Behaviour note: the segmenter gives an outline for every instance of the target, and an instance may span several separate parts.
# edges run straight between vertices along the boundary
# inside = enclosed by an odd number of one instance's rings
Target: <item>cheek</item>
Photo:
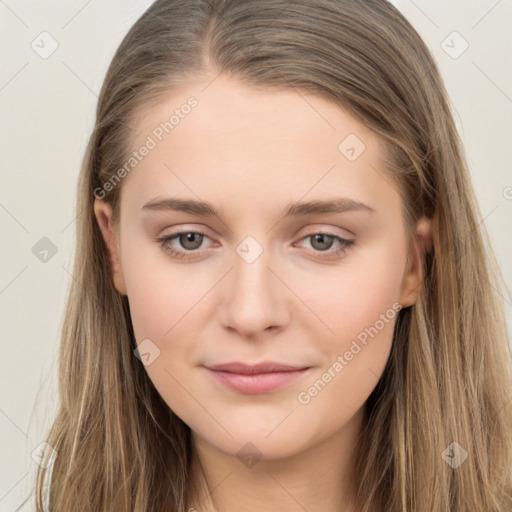
[[[398,245],[388,244],[376,245],[357,258],[347,259],[347,264],[336,268],[331,279],[322,279],[322,286],[317,286],[315,293],[310,293],[307,302],[331,331],[324,329],[326,334],[315,339],[317,348],[323,355],[323,364],[318,374],[302,388],[303,396],[297,400],[303,405],[315,402],[314,407],[328,407],[330,403],[342,403],[346,409],[333,412],[333,424],[349,411],[353,413],[361,406],[374,388],[386,365],[392,345],[394,326],[401,308],[398,301],[405,260],[405,251]],[[312,283],[304,283],[303,293],[312,288]],[[320,287],[323,293],[317,293]]]
[[[164,400],[187,423],[194,423],[194,414],[190,416],[190,396],[200,395],[201,391],[189,374],[190,368],[189,363],[195,359],[194,342],[200,334],[201,318],[205,317],[203,297],[216,279],[212,276],[212,283],[194,277],[194,273],[186,270],[186,264],[181,267],[166,260],[166,254],[158,255],[155,250],[149,250],[132,247],[126,244],[126,257],[122,260],[133,328],[136,342],[150,351],[151,359],[144,367],[153,384]]]
[[[326,326],[324,339],[329,340],[327,347],[331,346],[333,339],[337,349],[343,348],[342,344],[359,336],[363,338],[367,329],[377,323],[377,329],[382,330],[383,338],[392,336],[392,326],[389,321],[394,319],[399,305],[400,290],[405,264],[405,250],[399,246],[388,243],[380,243],[350,256],[337,267],[329,268],[329,275],[317,276],[298,281],[294,289],[304,302],[313,310]],[[385,318],[383,326],[382,314]]]
[[[134,331],[137,343],[146,338],[158,340],[158,344],[170,337],[176,337],[176,333],[186,325],[190,328],[190,315],[193,311],[195,306],[208,289],[205,282],[202,286],[194,278],[194,273],[189,270],[186,264],[182,266],[172,263],[164,251],[158,248],[158,243],[144,241],[140,245],[128,241],[123,247],[123,271],[127,292]]]

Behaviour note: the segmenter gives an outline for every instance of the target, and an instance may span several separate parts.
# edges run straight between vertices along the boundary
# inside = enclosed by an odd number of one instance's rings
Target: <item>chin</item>
[[[247,418],[245,423],[238,425],[231,424],[231,428],[227,428],[231,436],[224,431],[220,433],[217,428],[217,435],[212,435],[212,430],[207,428],[204,432],[194,429],[194,435],[201,438],[201,444],[206,443],[231,456],[237,457],[248,467],[256,467],[258,461],[281,459],[292,456],[306,449],[316,443],[312,436],[308,436],[303,427],[297,432],[292,432],[281,425],[276,427],[277,423],[269,424],[260,423],[259,429]]]

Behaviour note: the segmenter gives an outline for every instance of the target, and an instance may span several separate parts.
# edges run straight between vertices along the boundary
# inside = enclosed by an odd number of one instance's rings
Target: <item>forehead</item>
[[[349,114],[339,104],[306,90],[294,88],[279,89],[260,86],[249,86],[237,80],[222,76],[193,81],[170,90],[157,101],[138,111],[130,124],[133,130],[132,145],[142,143],[147,135],[153,135],[157,142],[180,143],[180,133],[186,140],[197,134],[194,143],[230,145],[239,140],[250,144],[244,150],[259,147],[264,143],[267,150],[277,145],[295,142],[297,151],[301,146],[301,141],[312,137],[324,139],[324,146],[329,146],[337,151],[339,142],[349,134],[356,134],[370,152],[381,150],[380,141],[372,131]]]
[[[277,201],[281,203],[298,199],[307,194],[338,195],[350,190],[356,200],[377,202],[383,186],[389,187],[389,177],[383,178],[383,144],[378,136],[337,104],[310,92],[291,88],[278,90],[260,87],[250,87],[234,79],[220,76],[194,81],[172,90],[159,102],[139,111],[131,123],[133,130],[131,150],[135,151],[145,145],[152,147],[137,163],[136,170],[125,179],[122,195],[129,195],[142,207],[141,202],[177,189],[191,197],[211,196],[213,190],[220,200],[228,197],[227,190],[247,202]]]

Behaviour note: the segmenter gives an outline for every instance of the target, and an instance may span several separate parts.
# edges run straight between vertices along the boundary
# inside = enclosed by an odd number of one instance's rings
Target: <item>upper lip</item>
[[[210,366],[205,366],[212,370],[243,374],[252,374],[278,372],[287,372],[300,370],[308,368],[308,366],[296,366],[288,365],[276,362],[269,361],[251,365],[241,362],[233,362]]]

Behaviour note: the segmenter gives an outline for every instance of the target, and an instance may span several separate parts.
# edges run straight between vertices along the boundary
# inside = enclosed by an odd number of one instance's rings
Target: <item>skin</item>
[[[137,166],[122,182],[119,226],[111,221],[111,208],[102,199],[95,199],[95,213],[111,257],[114,283],[119,292],[128,296],[137,344],[148,337],[161,353],[145,370],[168,406],[191,428],[196,452],[193,476],[195,482],[200,459],[212,492],[204,503],[190,495],[187,505],[199,511],[351,510],[352,488],[348,485],[354,462],[354,450],[363,419],[363,406],[383,371],[390,352],[396,315],[306,404],[298,402],[298,394],[308,390],[348,350],[356,337],[397,303],[407,308],[416,302],[422,279],[421,261],[425,245],[430,244],[431,226],[425,218],[418,222],[415,237],[408,238],[397,188],[383,172],[381,139],[336,104],[305,91],[250,88],[232,78],[220,77],[194,81],[170,92],[158,106],[142,111],[134,120],[133,148],[139,148],[156,127],[192,95],[199,103]],[[308,374],[285,387],[268,393],[249,395],[228,389],[214,380],[203,366],[233,361],[259,362],[267,360],[312,367]],[[347,197],[368,204],[375,212],[351,211],[282,219],[280,213],[289,202],[336,198]],[[171,197],[207,201],[222,208],[222,218],[171,211],[141,211],[146,202]],[[202,242],[177,237],[167,244],[183,252],[198,254],[189,260],[172,258],[155,239],[180,231],[205,233]],[[356,160],[350,161],[337,148],[348,134],[355,134],[367,147]],[[236,252],[245,237],[252,236],[264,251],[250,264]],[[341,244],[334,238],[315,244],[314,234],[323,232],[356,242],[343,253],[333,253]],[[257,448],[259,459],[250,468],[236,453],[249,442]]]

